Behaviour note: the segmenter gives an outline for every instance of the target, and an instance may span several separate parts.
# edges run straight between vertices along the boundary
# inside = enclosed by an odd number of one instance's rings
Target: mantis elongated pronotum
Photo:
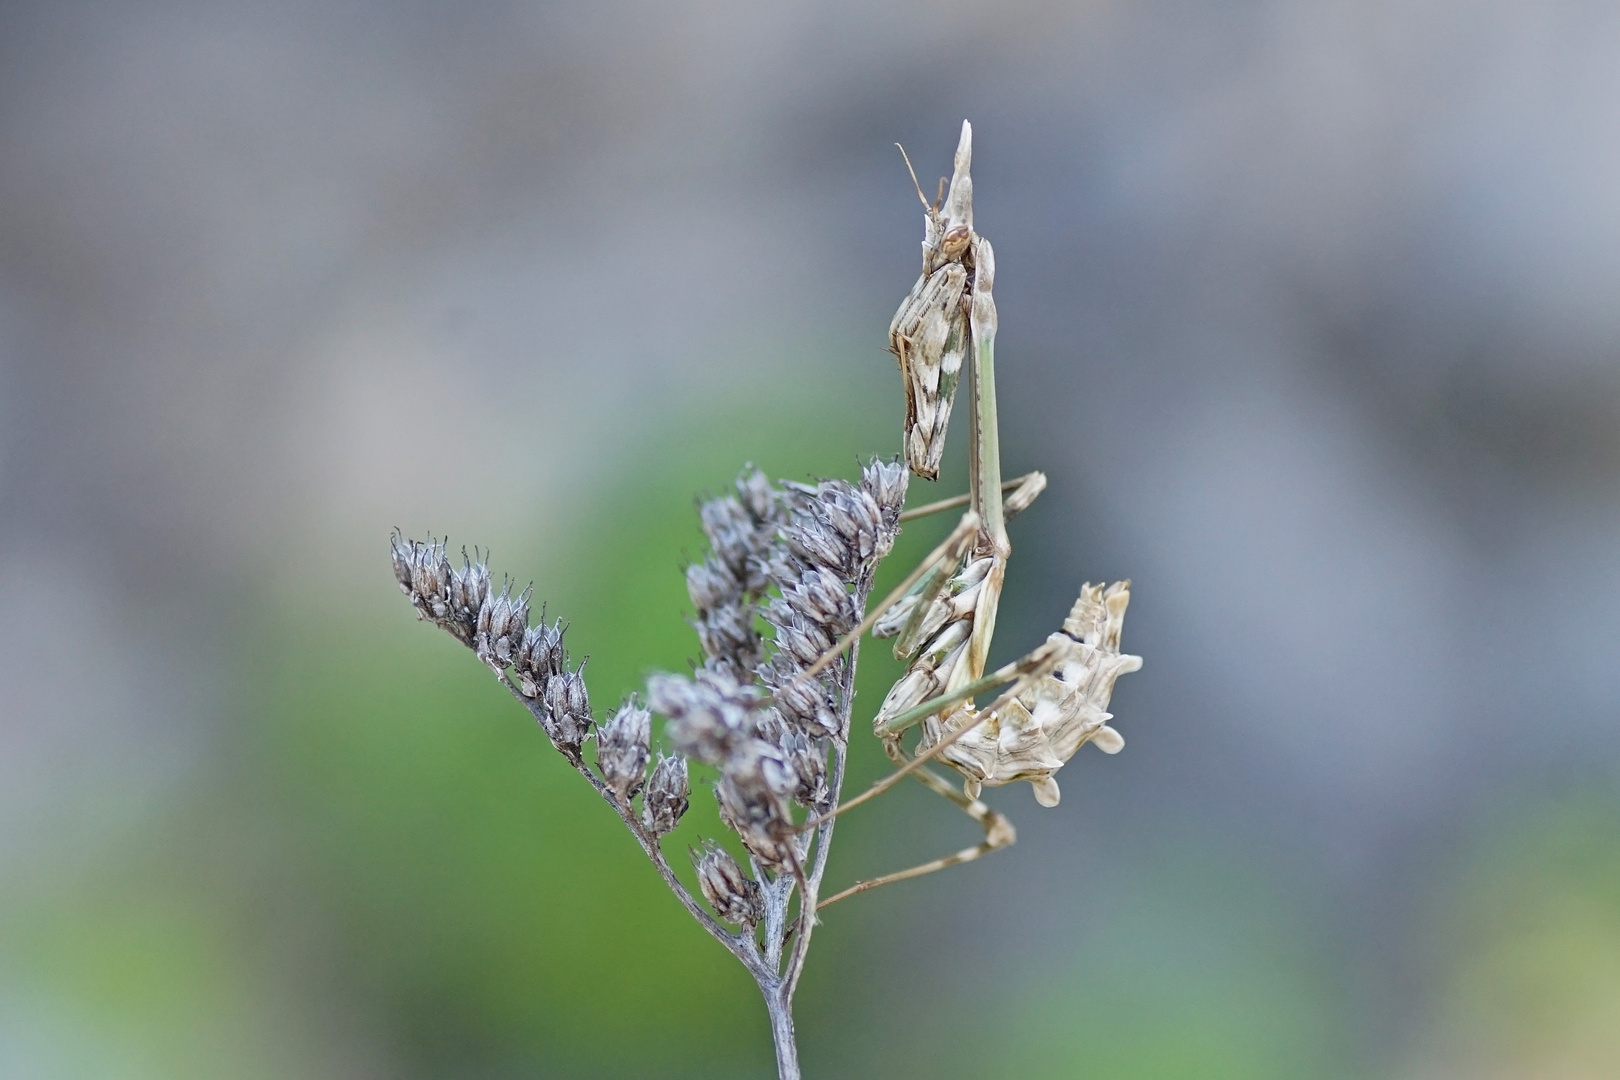
[[[994,264],[990,243],[972,229],[971,126],[964,120],[948,194],[932,205],[918,188],[925,210],[923,273],[894,316],[889,337],[906,388],[905,452],[912,472],[929,480],[937,477],[951,406],[965,357],[970,354],[969,494],[905,512],[902,520],[967,504],[968,509],[953,532],[806,675],[813,674],[867,630],[896,638],[895,654],[909,663],[906,675],[890,690],[874,720],[874,730],[899,770],[836,810],[840,814],[886,790],[908,774],[966,811],[986,832],[982,843],[908,869],[859,883],[821,902],[822,907],[868,889],[970,861],[1015,841],[1012,823],[978,799],[981,787],[1028,780],[1042,806],[1056,806],[1060,795],[1054,774],[1088,741],[1113,754],[1124,746],[1105,711],[1116,677],[1139,669],[1141,658],[1118,652],[1130,583],[1083,587],[1061,631],[1023,658],[986,675],[985,670],[1011,547],[1005,522],[1032,503],[1047,483],[1040,471],[1002,483],[994,376],[995,305],[992,295]],[[926,765],[937,757],[963,776],[961,791]],[[1005,689],[985,708],[975,707],[973,697],[999,687]],[[919,726],[921,735],[910,752],[901,741],[905,732]]]

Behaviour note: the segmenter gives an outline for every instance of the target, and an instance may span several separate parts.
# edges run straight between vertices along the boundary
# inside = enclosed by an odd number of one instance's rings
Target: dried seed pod
[[[826,672],[811,679],[800,680],[799,676],[803,669],[792,657],[784,653],[777,653],[769,663],[757,669],[760,678],[771,691],[776,705],[786,721],[800,728],[811,738],[823,738],[837,733],[839,724],[831,678]]]
[[[823,626],[799,616],[779,600],[773,602],[766,618],[776,627],[776,641],[778,648],[786,652],[803,665],[809,666],[834,645],[834,639]]]
[[[783,600],[793,611],[823,627],[834,637],[840,636],[856,624],[853,599],[842,582],[832,574],[809,570],[804,573],[794,585],[782,587]]]
[[[470,559],[463,549],[463,567],[452,574],[448,587],[448,614],[440,624],[465,644],[473,645],[480,614],[489,597],[491,580],[489,569],[482,559]],[[527,616],[525,603],[524,622]]]
[[[403,593],[414,600],[412,584],[413,566],[413,558],[415,542],[405,540],[402,534],[396,529],[390,534],[390,540],[392,563],[396,579]]]
[[[799,516],[791,523],[785,532],[785,537],[791,551],[813,565],[830,569],[842,576],[850,561],[849,550],[837,533],[832,527],[808,516]]]
[[[753,605],[737,602],[721,606],[696,620],[694,625],[698,632],[700,643],[709,657],[725,664],[732,672],[740,674],[749,672],[757,665],[761,657],[762,641],[754,626],[756,609]]]
[[[735,483],[739,499],[757,524],[768,522],[774,517],[777,510],[777,494],[765,474],[751,464],[745,466]]]
[[[721,561],[713,560],[693,564],[687,568],[686,575],[689,596],[700,615],[714,610],[739,598],[742,593],[742,583]]]
[[[444,542],[435,543],[431,538],[426,544],[415,544],[415,561],[412,574],[413,600],[419,601],[427,618],[436,621],[447,618],[451,612],[449,594],[451,581],[455,574],[446,555]]]
[[[794,785],[791,796],[802,805],[815,808],[826,802],[829,794],[825,753],[819,750],[799,730],[785,729],[777,745],[786,761],[792,767]]]
[[[785,590],[800,581],[804,573],[808,572],[811,567],[783,546],[775,552],[772,560],[761,569],[769,582]]]
[[[789,766],[770,748],[757,740],[750,740],[751,753],[734,755],[724,763],[722,779],[714,787],[720,820],[737,835],[747,850],[763,864],[772,868],[782,866],[785,856],[784,842],[792,836],[793,827],[783,800],[790,795],[795,783]],[[767,771],[759,759],[768,755],[774,766]]]
[[[753,928],[764,915],[763,899],[758,883],[747,877],[731,855],[712,841],[705,841],[703,851],[692,853],[700,889],[719,917],[734,924]]]
[[[667,674],[656,674],[648,679],[648,706],[670,720],[664,731],[677,750],[705,764],[718,765],[748,733],[753,690],[741,686],[734,678],[722,673],[704,670],[697,681]]]
[[[477,615],[474,646],[480,658],[499,674],[516,659],[525,638],[532,586],[525,588],[516,598],[510,595],[510,581],[504,581],[499,595],[486,595]]]
[[[582,745],[590,730],[591,722],[587,689],[582,675],[583,665],[573,673],[565,671],[551,677],[545,685],[542,722],[548,735],[560,751],[574,764],[579,764]]]
[[[647,782],[643,798],[644,811],[643,820],[649,830],[656,836],[664,835],[674,829],[688,808],[690,791],[687,760],[681,755],[667,756],[661,755]]]
[[[706,501],[700,505],[700,516],[705,533],[717,558],[729,568],[738,579],[745,579],[747,575],[747,562],[754,549],[755,524],[738,499],[728,496]]]
[[[778,865],[783,861],[786,843],[795,833],[786,802],[798,787],[798,776],[781,749],[756,736],[751,736],[738,742],[721,764],[721,778],[715,789],[722,818],[757,858],[771,865]]]
[[[566,660],[563,644],[563,629],[559,621],[549,626],[543,623],[527,629],[512,664],[520,692],[526,697],[535,698],[542,694],[548,679],[565,671]]]
[[[874,555],[878,536],[883,527],[882,511],[870,494],[843,481],[836,481],[823,484],[819,505],[823,516],[840,534],[860,559],[869,559]]]
[[[648,711],[639,707],[631,700],[623,704],[609,721],[600,728],[597,741],[597,765],[605,781],[621,803],[627,804],[642,785],[648,763],[651,715]]]
[[[474,644],[478,615],[489,593],[489,571],[482,561],[470,561],[463,550],[463,568],[458,571],[453,568],[447,556],[445,542],[431,539],[426,542],[405,540],[397,531],[391,537],[392,558],[396,580],[418,613],[418,617],[433,622],[467,645]]]
[[[899,462],[887,463],[873,459],[863,470],[861,485],[882,510],[885,528],[892,531],[897,527],[899,514],[903,508],[909,476],[907,468]]]

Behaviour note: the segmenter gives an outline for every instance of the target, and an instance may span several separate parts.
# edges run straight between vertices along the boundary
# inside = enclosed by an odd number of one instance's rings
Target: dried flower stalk
[[[1012,824],[978,799],[981,787],[1028,780],[1043,806],[1057,804],[1056,772],[1089,740],[1112,754],[1124,745],[1105,712],[1115,678],[1141,665],[1118,648],[1129,583],[1084,587],[1062,629],[1029,655],[989,675],[984,670],[1008,557],[1007,519],[1029,506],[1047,483],[1040,473],[1001,483],[993,377],[993,252],[972,227],[971,128],[965,124],[944,206],[926,202],[923,273],[894,316],[889,335],[906,390],[905,453],[911,473],[936,478],[954,395],[965,373],[972,387],[970,493],[906,512],[907,466],[873,460],[855,482],[774,483],[747,466],[730,492],[700,505],[709,553],[685,573],[703,658],[689,676],[662,674],[648,680],[645,706],[630,698],[596,725],[581,665],[569,667],[561,621],[528,626],[531,589],[493,588],[489,568],[476,555],[453,567],[443,541],[392,539],[395,578],[419,614],[474,650],[532,715],[563,756],[614,809],[679,901],[754,977],[767,1004],[782,1080],[799,1076],[791,1005],[821,907],[867,889],[974,859],[1014,841]],[[961,807],[986,830],[983,844],[820,898],[836,817],[910,775]],[[873,726],[900,770],[856,799],[839,802],[851,728],[859,638],[873,627],[910,666],[877,711]],[[714,771],[719,816],[746,854],[747,868],[711,838],[691,853],[703,906],[675,875],[660,846],[690,805],[689,761]],[[958,528],[888,597],[867,612],[876,566],[891,549],[904,519],[968,505]],[[674,753],[651,756],[652,713],[664,716],[663,734]],[[936,758],[962,775],[961,791],[925,765]],[[978,709],[974,696],[1004,686],[996,700]],[[919,737],[908,751],[901,738],[914,727]]]

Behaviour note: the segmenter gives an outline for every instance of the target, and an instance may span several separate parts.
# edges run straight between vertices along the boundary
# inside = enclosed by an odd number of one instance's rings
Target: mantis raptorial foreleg
[[[947,750],[980,723],[1036,685],[1037,680],[1050,674],[1061,660],[1061,654],[1051,641],[1025,657],[955,691],[917,706],[883,724],[877,732],[887,749],[899,747],[900,736],[912,727],[942,714],[948,714],[952,723],[951,731],[933,741],[918,757],[900,760],[891,749],[889,756],[905,766],[881,780],[857,797],[844,801],[835,811],[806,822],[801,828],[809,829],[881,794],[912,772]],[[971,705],[971,697],[1000,685],[1010,685],[992,704],[980,712]]]
[[[1025,475],[1002,483],[1005,516],[1008,520],[1029,506],[1045,487],[1047,482],[1044,473],[1033,471]],[[971,492],[903,511],[899,516],[901,523],[968,505],[972,498]]]

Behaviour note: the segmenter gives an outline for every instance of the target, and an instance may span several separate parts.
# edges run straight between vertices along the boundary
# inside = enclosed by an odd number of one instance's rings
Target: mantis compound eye
[[[942,239],[942,250],[945,256],[952,259],[958,258],[968,247],[970,236],[970,230],[965,226],[958,225],[952,228],[945,233]]]

